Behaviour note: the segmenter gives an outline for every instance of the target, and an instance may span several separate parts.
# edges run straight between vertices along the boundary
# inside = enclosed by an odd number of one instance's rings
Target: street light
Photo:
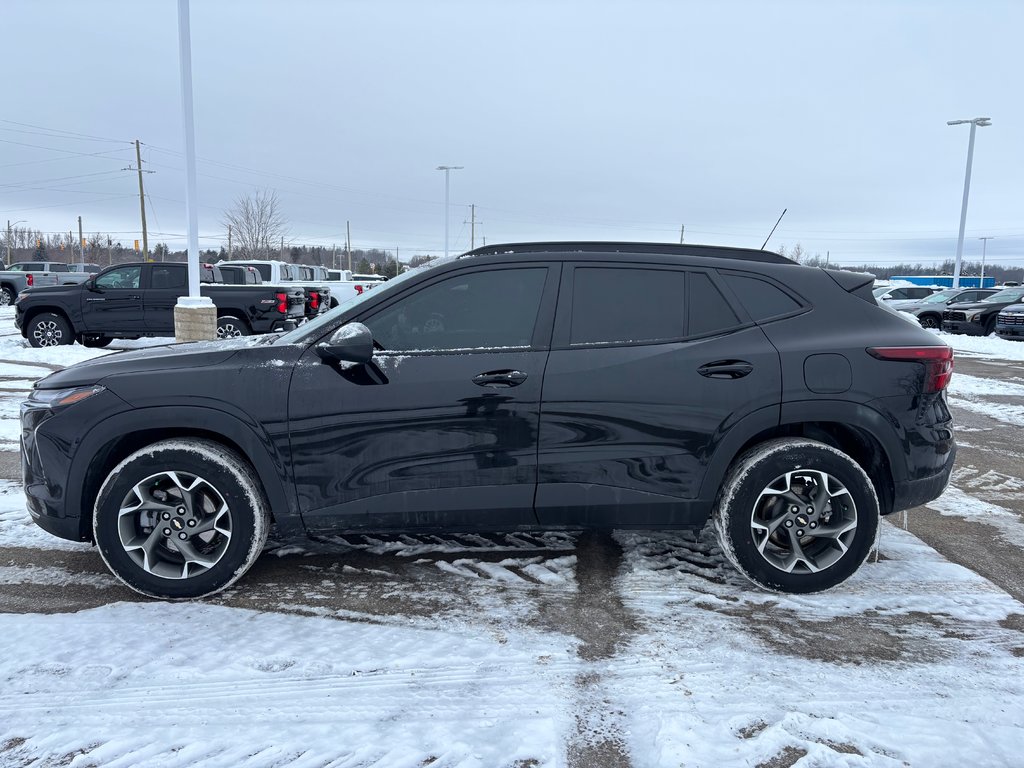
[[[971,125],[970,132],[962,206],[957,248],[953,280],[953,288],[959,287],[967,209],[976,127],[985,127],[991,125],[991,119],[986,117],[980,117],[969,120],[959,120],[947,121],[947,125],[956,125],[968,123]]]
[[[27,223],[27,220],[19,220],[14,222],[13,225],[8,219],[7,230],[7,240],[6,244],[7,248],[7,263],[9,266],[11,260],[12,227],[22,223]]]
[[[981,266],[981,273],[980,277],[979,288],[984,288],[984,277],[985,261],[987,242],[990,239],[995,239],[991,236],[977,238],[983,242],[983,252]]]
[[[444,255],[447,260],[449,249],[449,175],[450,171],[464,169],[460,166],[449,166],[441,165],[436,168],[445,172],[445,202],[444,206],[445,234],[445,246]]]

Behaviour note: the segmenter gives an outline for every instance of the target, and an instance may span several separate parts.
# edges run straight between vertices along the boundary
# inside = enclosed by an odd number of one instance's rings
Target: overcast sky
[[[978,129],[964,255],[977,258],[987,235],[989,261],[1024,266],[1024,101],[1022,97],[1024,5],[1020,0],[840,2],[608,2],[557,0],[538,2],[191,0],[201,248],[227,242],[221,214],[237,197],[261,188],[277,191],[295,244],[341,244],[349,220],[354,247],[400,248],[402,256],[444,249],[444,164],[465,166],[451,174],[451,250],[470,247],[470,204],[477,205],[477,243],[545,239],[609,239],[677,242],[683,224],[686,241],[759,247],[784,208],[789,210],[767,247],[797,244],[839,263],[939,262],[955,254],[970,126],[947,127],[946,120],[989,116],[994,125]],[[4,107],[0,110],[0,227],[20,219],[45,232],[75,230],[81,214],[86,233],[108,232],[129,246],[140,230],[137,178],[130,170],[136,138],[143,144],[150,241],[184,247],[185,214],[176,0],[3,0]]]

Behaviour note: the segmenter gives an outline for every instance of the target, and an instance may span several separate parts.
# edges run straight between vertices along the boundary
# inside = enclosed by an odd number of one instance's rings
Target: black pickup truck
[[[174,308],[178,298],[187,294],[187,265],[183,263],[127,263],[109,267],[81,284],[31,288],[23,291],[17,296],[15,323],[33,347],[69,344],[77,340],[85,346],[102,347],[115,338],[165,337],[174,335]],[[302,289],[270,285],[222,285],[216,265],[202,264],[200,293],[211,299],[217,308],[217,337],[242,336],[288,329],[303,320],[305,299]]]

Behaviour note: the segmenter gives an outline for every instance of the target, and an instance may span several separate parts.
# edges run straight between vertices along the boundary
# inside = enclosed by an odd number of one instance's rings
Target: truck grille
[[[943,319],[951,321],[966,321],[966,315],[964,312],[947,310],[943,312]]]
[[[1024,326],[1024,313],[1003,313],[998,316],[998,325],[1009,326]]]

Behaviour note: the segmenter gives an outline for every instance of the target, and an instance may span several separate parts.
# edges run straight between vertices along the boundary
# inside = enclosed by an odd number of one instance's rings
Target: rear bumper
[[[956,446],[951,436],[949,442],[948,459],[946,465],[936,474],[920,478],[898,482],[894,484],[894,498],[893,511],[900,511],[925,504],[939,497],[945,490],[949,482],[955,461]]]

